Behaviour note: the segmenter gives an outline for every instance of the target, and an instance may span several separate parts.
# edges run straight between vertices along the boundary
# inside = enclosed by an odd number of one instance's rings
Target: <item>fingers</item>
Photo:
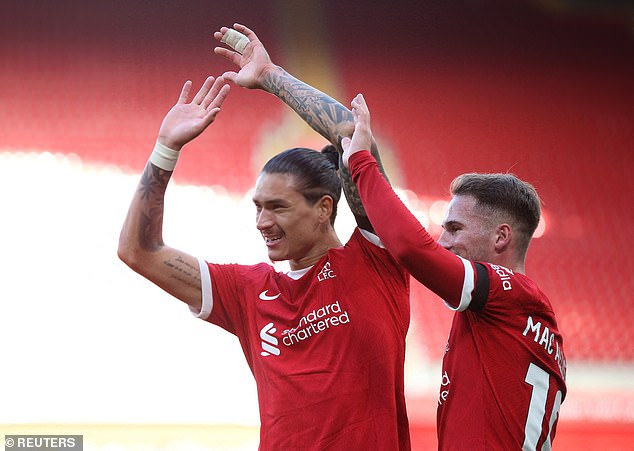
[[[228,71],[224,73],[223,73],[222,77],[227,81],[234,82],[232,83],[238,84],[237,81],[238,73],[233,71]]]
[[[240,63],[242,55],[235,51],[222,47],[215,47],[213,52],[222,57],[239,66],[240,66]]]
[[[209,96],[210,100],[207,106],[205,107],[208,112],[215,109],[219,110],[222,105],[227,97],[230,91],[230,86],[224,83],[215,94],[211,95],[211,92]]]
[[[201,105],[206,104],[208,105],[204,114],[196,127],[199,131],[199,134],[213,122],[215,121],[216,117],[221,110],[221,106],[228,95],[230,90],[230,86],[226,84],[222,84],[219,88],[215,88],[218,82],[218,78],[213,87],[206,97]],[[219,79],[224,83],[224,81],[220,77]]]
[[[352,153],[351,148],[352,142],[351,138],[347,137],[343,137],[341,141],[341,146],[343,150],[342,159],[343,164],[345,168],[349,168],[349,159]]]
[[[233,27],[235,30],[240,32],[245,35],[249,38],[249,41],[258,40],[257,36],[254,31],[253,31],[244,25],[238,23],[234,23]]]
[[[177,104],[181,104],[186,103],[188,98],[190,89],[191,89],[192,84],[193,83],[189,80],[184,83],[184,84],[178,99]]]
[[[200,105],[208,111],[210,106],[212,107],[220,106],[228,93],[226,90],[222,91],[222,88],[227,84],[222,76],[217,78],[216,78],[213,84],[208,92],[202,100]],[[219,98],[219,94],[222,92],[224,97]],[[209,77],[205,83],[211,78],[213,81],[213,77]]]
[[[222,39],[224,36],[229,30],[229,28],[227,27],[221,27],[219,31],[214,32],[213,36],[214,36],[215,39],[222,42]]]
[[[222,38],[228,29],[227,27],[223,27],[218,31],[214,32],[214,34],[213,35],[216,40],[221,41],[222,39]]]
[[[230,90],[229,85],[227,85],[224,77],[222,76],[215,78],[209,75],[191,102],[192,105],[198,105],[208,112],[216,108],[220,107],[228,95]],[[192,83],[189,79],[184,85],[179,98],[178,103],[183,104],[187,102]]]
[[[237,23],[233,23],[233,29],[243,34],[249,38],[249,41],[258,40],[257,36],[254,31],[253,31],[244,25]],[[214,36],[217,40],[221,41],[223,37],[231,28],[222,26],[219,31],[214,32]]]
[[[356,110],[357,114],[363,117],[367,117],[369,122],[370,113],[363,95],[359,93],[354,98],[351,103],[353,110]]]
[[[341,141],[341,146],[344,152],[347,152],[350,147],[351,143],[351,138],[347,137],[343,137]]]
[[[207,95],[210,91],[211,87],[214,82],[214,77],[209,75],[205,81],[196,95],[192,101],[193,104],[201,105],[203,101]]]
[[[214,33],[214,38],[223,43],[240,55],[243,54],[248,44],[254,41],[258,41],[257,37],[253,31],[242,25],[236,23],[233,28],[223,27],[218,31]],[[221,54],[229,59],[228,53],[218,53],[215,48],[216,53]],[[230,51],[231,54],[235,53]]]
[[[369,132],[370,128],[370,113],[363,95],[359,93],[354,98],[351,103],[352,111],[355,124],[355,127],[363,127],[368,129]]]
[[[348,167],[349,160],[352,155],[363,150],[368,150],[371,148],[372,134],[370,127],[370,115],[364,98],[362,94],[357,94],[351,102],[352,112],[355,126],[352,138],[343,138],[341,144],[343,151],[343,162],[345,167]]]
[[[355,108],[364,111],[368,111],[367,105],[363,96],[360,92],[353,99],[351,103],[354,109]]]
[[[206,127],[210,124],[215,121],[217,115],[220,111],[220,107],[215,107],[217,108],[213,108],[206,112],[205,117],[201,120],[204,125],[204,127]]]

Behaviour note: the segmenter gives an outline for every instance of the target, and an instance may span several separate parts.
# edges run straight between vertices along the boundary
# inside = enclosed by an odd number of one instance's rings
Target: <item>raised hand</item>
[[[265,71],[273,65],[273,64],[264,46],[253,31],[241,24],[235,23],[233,29],[243,34],[248,38],[249,42],[242,53],[234,50],[223,47],[215,47],[214,52],[230,61],[240,68],[239,72],[232,71],[228,71],[223,74],[223,78],[234,83],[239,86],[247,88],[261,88]],[[221,42],[229,28],[223,26],[220,30],[214,33],[214,38]]]
[[[191,81],[185,82],[177,102],[166,115],[160,127],[158,141],[165,146],[173,150],[179,150],[187,143],[202,133],[215,119],[230,90],[223,77],[214,78],[210,76],[205,81],[191,102],[187,103],[192,85]]]
[[[362,94],[357,94],[351,103],[352,111],[355,127],[352,138],[344,137],[342,140],[343,156],[342,156],[345,167],[348,167],[348,162],[351,155],[362,150],[370,150],[372,143],[372,133],[370,125],[370,113],[364,98]]]

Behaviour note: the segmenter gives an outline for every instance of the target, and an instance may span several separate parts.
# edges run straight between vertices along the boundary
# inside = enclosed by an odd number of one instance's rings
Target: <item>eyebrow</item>
[[[286,199],[280,198],[276,198],[264,200],[259,200],[255,198],[252,198],[253,203],[256,204],[266,205],[269,204],[277,204],[290,205],[291,203]]]
[[[454,220],[449,220],[442,223],[441,225],[445,230],[447,227],[458,226],[464,226],[464,224],[458,221]]]

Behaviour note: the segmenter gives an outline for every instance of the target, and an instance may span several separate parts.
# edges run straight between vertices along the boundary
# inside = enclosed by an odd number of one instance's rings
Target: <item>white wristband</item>
[[[163,145],[157,141],[154,148],[149,160],[151,163],[160,168],[167,171],[173,171],[176,165],[180,152],[171,149]]]

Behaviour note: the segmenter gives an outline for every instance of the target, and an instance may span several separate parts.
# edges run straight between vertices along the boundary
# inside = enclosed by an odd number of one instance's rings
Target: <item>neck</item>
[[[303,269],[312,266],[325,256],[329,249],[343,247],[341,242],[334,232],[325,240],[315,245],[307,254],[300,258],[289,260],[290,269],[294,271]]]
[[[499,265],[509,269],[516,273],[525,274],[525,264],[524,259],[520,259],[512,258],[508,255],[499,254],[497,258],[491,259],[491,263]]]

